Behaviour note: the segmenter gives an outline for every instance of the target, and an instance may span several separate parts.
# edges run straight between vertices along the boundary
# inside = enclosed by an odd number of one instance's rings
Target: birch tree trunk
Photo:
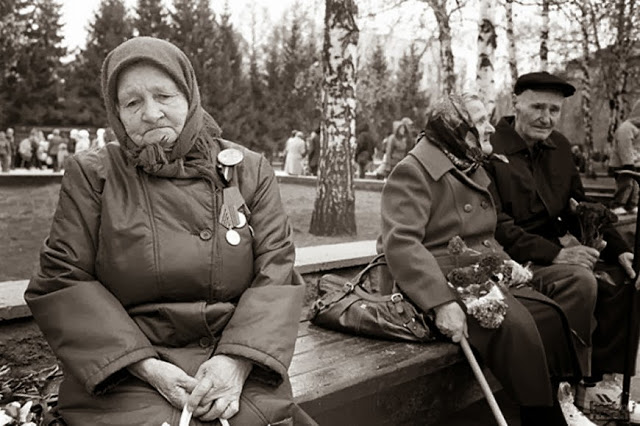
[[[583,115],[584,131],[585,132],[584,143],[587,155],[587,159],[590,161],[592,151],[594,150],[593,129],[593,120],[591,110],[591,103],[592,85],[589,64],[591,58],[589,48],[590,43],[589,28],[589,14],[586,4],[580,3],[581,15],[582,48],[583,52],[581,66],[582,75],[581,82],[581,106]]]
[[[513,0],[506,0],[505,8],[506,10],[506,32],[508,43],[508,52],[509,64],[511,75],[512,81],[512,85],[514,85],[518,77],[517,58],[516,54],[515,39],[514,31],[513,10]]]
[[[618,0],[616,7],[617,35],[615,44],[612,49],[614,56],[614,69],[611,75],[612,79],[611,84],[612,89],[609,94],[610,115],[607,136],[608,143],[613,143],[615,132],[619,124],[624,118],[626,112],[624,102],[623,95],[626,91],[629,74],[628,62],[635,37],[632,35],[635,30],[634,23],[634,19],[636,0]]]
[[[359,32],[354,19],[357,12],[355,0],[326,0],[324,44],[323,49],[323,84],[322,88],[323,108],[323,119],[321,125],[320,159],[318,173],[317,194],[309,232],[315,235],[356,235],[355,206],[355,197],[353,179],[354,174],[352,158],[353,154],[351,142],[355,137],[357,46]]]
[[[481,0],[479,22],[478,47],[478,64],[476,82],[479,94],[490,116],[495,108],[495,86],[494,71],[495,51],[497,44],[497,39],[494,22],[495,16],[494,1],[490,0]]]
[[[541,70],[546,71],[548,70],[548,45],[549,35],[550,21],[549,14],[550,0],[542,0],[542,24],[540,36],[540,65]]]
[[[454,67],[454,57],[452,51],[452,39],[449,19],[449,15],[447,11],[447,0],[427,0],[433,11],[439,28],[440,57],[442,72],[442,80],[443,84],[442,91],[445,96],[456,91],[456,79]]]

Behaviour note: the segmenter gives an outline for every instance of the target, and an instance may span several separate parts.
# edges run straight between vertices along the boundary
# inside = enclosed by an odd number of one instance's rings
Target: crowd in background
[[[109,142],[117,140],[110,129],[97,129],[93,136],[87,129],[72,129],[68,132],[62,132],[58,129],[54,129],[47,135],[41,130],[33,127],[26,138],[21,139],[15,135],[14,129],[9,128],[5,131],[0,131],[0,171],[5,173],[13,169],[50,169],[54,171],[64,170],[65,160],[69,155],[86,150],[100,148]]]
[[[413,122],[409,117],[405,117],[400,120],[394,121],[390,134],[378,142],[366,121],[358,122],[356,132],[357,137],[351,139],[351,144],[352,159],[357,178],[366,178],[368,173],[378,179],[385,179],[396,164],[416,145],[416,133]],[[294,129],[286,142],[284,150],[284,172],[290,175],[317,175],[320,149],[320,128],[316,128],[305,140],[304,132]]]

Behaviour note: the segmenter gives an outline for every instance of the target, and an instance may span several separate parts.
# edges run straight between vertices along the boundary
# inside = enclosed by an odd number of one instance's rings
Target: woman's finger
[[[202,400],[207,393],[213,385],[212,381],[207,377],[203,377],[199,382],[193,390],[187,401],[187,409],[192,412],[194,412],[200,404]]]
[[[197,418],[199,418],[203,415],[210,411],[213,405],[214,401],[206,401],[203,399],[200,404],[193,412],[193,416]]]
[[[240,404],[238,399],[235,399],[228,405],[226,409],[219,417],[222,419],[229,419],[234,416],[239,412],[239,406]]]
[[[232,401],[231,397],[221,397],[216,400],[211,409],[205,414],[200,417],[201,420],[206,421],[212,421],[220,417],[222,413],[226,411]]]

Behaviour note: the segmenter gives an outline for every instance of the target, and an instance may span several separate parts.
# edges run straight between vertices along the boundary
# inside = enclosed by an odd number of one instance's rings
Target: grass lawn
[[[14,188],[0,188],[0,281],[28,279],[37,265],[39,249],[47,236],[58,199],[59,184],[52,184]],[[350,241],[375,239],[379,231],[380,223],[379,213],[380,193],[372,191],[357,191],[356,196],[356,217],[358,229],[358,236],[338,237],[319,237],[309,234],[308,231],[315,199],[315,187],[289,184],[280,185],[283,204],[290,217],[294,231],[294,239],[297,246],[308,246]]]

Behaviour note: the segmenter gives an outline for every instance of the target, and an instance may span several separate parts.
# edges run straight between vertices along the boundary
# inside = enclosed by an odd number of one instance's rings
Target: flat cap
[[[517,80],[514,87],[514,92],[517,96],[526,90],[550,90],[557,91],[563,94],[564,97],[572,96],[575,92],[575,87],[561,78],[544,71],[540,72],[534,72],[521,75]]]

